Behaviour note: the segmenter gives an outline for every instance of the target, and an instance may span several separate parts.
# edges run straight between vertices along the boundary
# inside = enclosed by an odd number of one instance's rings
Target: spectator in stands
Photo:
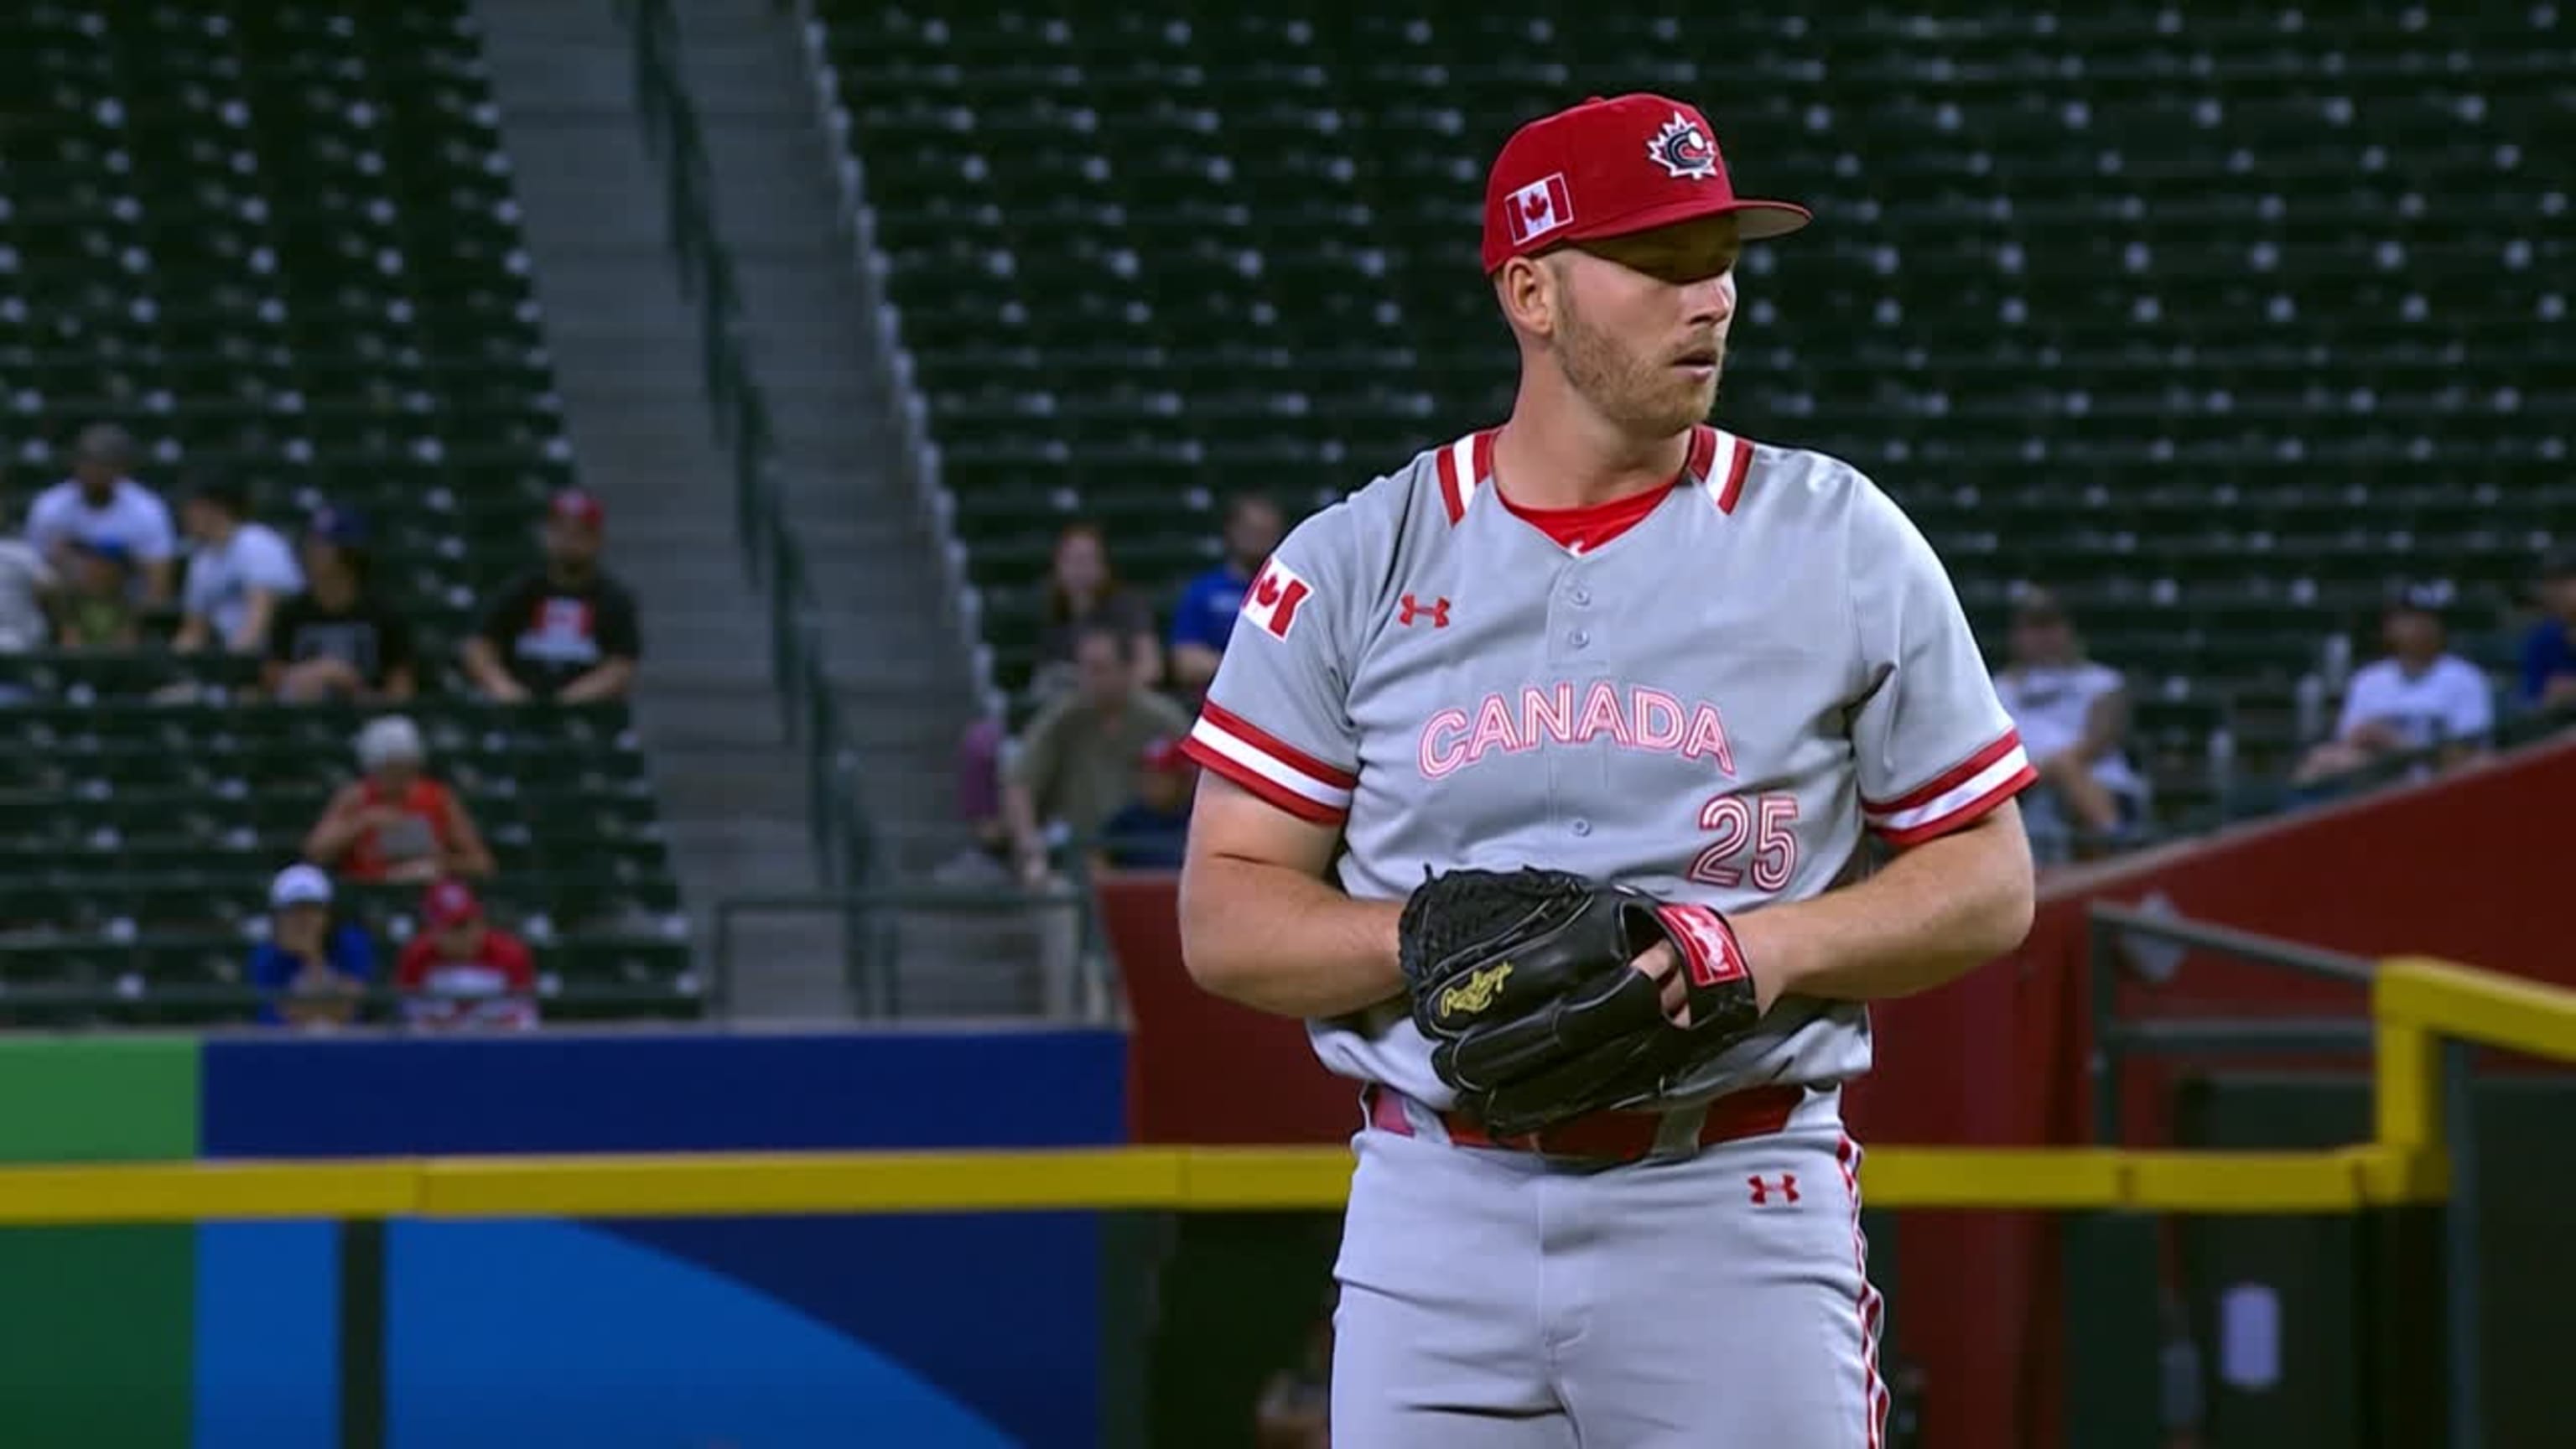
[[[1003,802],[1017,869],[1025,882],[1042,883],[1050,873],[1050,840],[1090,842],[1131,796],[1136,762],[1151,740],[1184,736],[1191,721],[1178,705],[1136,684],[1124,634],[1097,622],[1080,630],[1076,641],[1077,689],[1044,709],[1029,725],[1005,782]]]
[[[2443,766],[2473,754],[2493,726],[2493,691],[2485,674],[2470,662],[2447,651],[2440,590],[2420,586],[2400,593],[2383,613],[2382,632],[2388,655],[2353,673],[2333,737],[2315,748],[2297,769],[2294,783],[2307,785],[2354,772],[2390,756],[2440,747]]]
[[[1181,866],[1196,781],[1195,765],[1181,752],[1176,738],[1156,738],[1140,754],[1129,802],[1111,815],[1100,830],[1104,863],[1122,869],[1177,870]]]
[[[22,654],[46,649],[52,642],[53,632],[49,608],[60,585],[59,575],[40,549],[18,537],[0,537],[0,655]]]
[[[301,592],[305,579],[287,542],[267,525],[249,519],[245,490],[227,478],[211,477],[199,482],[182,507],[182,524],[193,543],[182,592],[182,621],[172,645],[183,652],[207,649],[254,656],[265,652],[270,627],[281,602]]]
[[[2062,819],[2061,832],[2096,842],[2137,825],[2143,818],[2148,787],[2124,753],[2128,710],[2125,682],[2118,671],[2089,659],[2068,612],[2050,592],[2032,588],[2021,597],[2012,616],[2008,665],[1995,676],[1996,689],[2040,777],[2040,788],[2024,801],[2034,812],[2033,836]]]
[[[64,650],[130,650],[138,647],[141,639],[139,616],[133,597],[134,570],[131,553],[123,543],[103,539],[73,539],[62,551],[70,584],[57,614],[57,645]]]
[[[252,949],[247,975],[250,984],[266,993],[258,1006],[258,1020],[269,1025],[329,1026],[347,1023],[358,1015],[359,999],[374,978],[375,945],[369,932],[357,922],[333,922],[333,889],[327,873],[310,863],[297,863],[280,872],[270,885],[270,936]]]
[[[363,521],[348,509],[324,509],[314,514],[303,537],[300,554],[307,590],[282,604],[272,622],[263,682],[270,695],[288,702],[342,700],[366,703],[407,701],[414,696],[416,684],[412,636],[408,623],[372,589],[372,568]]]
[[[1244,594],[1284,534],[1283,516],[1276,504],[1261,494],[1236,495],[1227,511],[1224,527],[1224,562],[1188,583],[1175,609],[1171,631],[1171,672],[1176,690],[1195,698],[1212,679],[1228,642]]]
[[[2539,709],[2576,708],[2576,544],[2568,544],[2550,556],[2544,563],[2538,594],[2544,616],[2527,635],[2522,655],[2519,699],[2527,707]]]
[[[463,646],[463,666],[475,686],[489,699],[510,704],[538,698],[568,704],[623,698],[630,687],[641,652],[639,616],[631,593],[599,565],[605,511],[597,499],[580,489],[566,489],[552,498],[543,531],[545,565],[512,584],[489,606],[477,635]]]
[[[101,542],[118,546],[139,570],[142,582],[139,601],[145,608],[160,608],[171,600],[177,540],[169,510],[157,494],[127,475],[137,453],[132,438],[122,429],[105,423],[84,428],[75,443],[71,476],[45,490],[30,507],[26,540],[59,569],[69,572],[68,550],[78,542]]]
[[[494,861],[465,805],[450,788],[426,774],[426,749],[416,725],[405,716],[391,715],[371,720],[360,733],[355,746],[363,776],[341,788],[307,836],[304,856],[358,882],[423,882],[454,876],[490,876]]]
[[[1113,628],[1126,638],[1137,684],[1148,689],[1161,683],[1163,655],[1149,604],[1117,579],[1102,532],[1094,523],[1078,522],[1063,528],[1055,543],[1037,647],[1032,692],[1046,699],[1074,686],[1074,636],[1082,626],[1097,622]]]
[[[524,940],[487,922],[481,902],[463,881],[445,879],[428,887],[421,906],[422,930],[403,946],[396,965],[396,985],[403,995],[405,1022],[424,1030],[525,1029],[538,1025],[537,982],[533,955]]]

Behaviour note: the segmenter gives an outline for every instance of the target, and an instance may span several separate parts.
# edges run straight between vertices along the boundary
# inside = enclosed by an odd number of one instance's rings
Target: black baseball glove
[[[1754,985],[1723,917],[1709,907],[1666,904],[1628,888],[1606,886],[1567,872],[1526,868],[1512,873],[1470,869],[1431,876],[1408,899],[1400,921],[1400,955],[1416,1024],[1431,1043],[1434,1069],[1458,1093],[1458,1106],[1499,1136],[1518,1136],[1595,1111],[1640,1105],[1748,1033],[1759,1015]],[[1659,941],[1671,941],[1679,954],[1689,1002],[1689,1027],[1676,1025],[1662,1008],[1659,985],[1631,963]]]

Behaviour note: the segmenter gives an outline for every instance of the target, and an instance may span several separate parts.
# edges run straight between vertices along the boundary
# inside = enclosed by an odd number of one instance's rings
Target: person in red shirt
[[[464,804],[447,786],[425,773],[425,745],[415,724],[397,714],[374,719],[358,734],[357,752],[364,774],[337,793],[305,840],[304,857],[355,882],[427,882],[455,876],[490,876],[494,860]]]
[[[440,880],[425,892],[421,911],[423,927],[400,952],[394,980],[404,997],[404,1017],[411,1025],[425,1029],[526,1029],[538,1025],[537,982],[532,951],[519,937],[488,924],[481,902],[463,881]]]

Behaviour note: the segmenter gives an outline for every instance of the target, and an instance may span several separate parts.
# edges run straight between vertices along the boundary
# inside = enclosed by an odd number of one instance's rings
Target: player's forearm
[[[1808,900],[1748,912],[1731,919],[1753,975],[1776,995],[1862,1001],[1906,996],[1942,985],[2021,944],[2035,909],[2030,850],[2015,807],[2008,804],[1975,826],[1907,850],[1868,879]]]
[[[1184,960],[1195,982],[1212,994],[1267,1012],[1302,1018],[1341,1016],[1402,994],[1397,949],[1397,923],[1402,903],[1354,900],[1329,883],[1289,867],[1218,857],[1192,860],[1181,877],[1179,911]]]

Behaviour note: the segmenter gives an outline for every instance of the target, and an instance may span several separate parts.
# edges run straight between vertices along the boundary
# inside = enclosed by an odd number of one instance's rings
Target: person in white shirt
[[[2042,589],[2024,593],[2011,618],[2010,663],[1995,676],[1995,687],[2041,780],[2034,804],[2054,805],[2078,834],[2096,840],[2137,824],[2143,818],[2149,787],[2122,750],[2129,722],[2125,681],[2119,671],[2088,659],[2071,619],[2057,599]]]
[[[2387,756],[2442,747],[2441,762],[2447,766],[2475,752],[2494,725],[2493,687],[2482,670],[2448,651],[2439,594],[2420,587],[2400,594],[2383,613],[2382,630],[2388,656],[2363,667],[2350,678],[2334,736],[2311,751],[2296,773],[2294,783],[2305,785],[2355,771]]]
[[[126,475],[137,453],[130,435],[112,424],[94,424],[80,432],[74,447],[71,476],[44,490],[29,511],[26,539],[57,570],[65,568],[71,547],[85,543],[114,545],[135,561],[143,589],[137,602],[149,609],[167,604],[171,599],[177,539],[169,509],[153,491]]]
[[[184,525],[193,543],[183,589],[183,619],[172,646],[181,651],[213,650],[246,655],[264,655],[269,627],[279,602],[300,592],[305,584],[293,549],[277,532],[261,523],[246,520],[247,498],[239,486],[223,478],[208,478],[194,487],[182,510]]]

